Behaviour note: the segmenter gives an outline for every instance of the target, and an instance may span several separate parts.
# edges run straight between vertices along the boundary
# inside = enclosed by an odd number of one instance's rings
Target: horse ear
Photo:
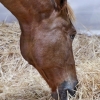
[[[61,10],[65,3],[66,5],[67,1],[68,0],[51,0],[52,3],[56,11],[57,9],[58,11]]]

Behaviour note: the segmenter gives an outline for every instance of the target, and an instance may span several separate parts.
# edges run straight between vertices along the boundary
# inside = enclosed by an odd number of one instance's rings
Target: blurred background
[[[100,0],[82,0],[84,1],[80,0],[68,0],[68,1],[74,12],[75,13],[76,21],[74,24],[77,30],[78,31],[82,31],[80,32],[87,31],[87,34],[91,34],[89,33],[91,30],[92,34],[96,34],[98,34],[96,35],[100,34],[99,29],[100,31]],[[1,3],[0,5],[0,22],[4,21],[5,22],[10,22],[10,23],[18,20],[4,7]]]

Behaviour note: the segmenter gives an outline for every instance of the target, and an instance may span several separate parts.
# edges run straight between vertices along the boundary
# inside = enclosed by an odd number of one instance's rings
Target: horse
[[[52,97],[56,100],[67,100],[67,91],[73,96],[74,96],[78,82],[77,76],[76,73],[75,63],[73,53],[72,47],[72,43],[76,33],[76,30],[73,24],[73,21],[74,17],[73,12],[67,0],[0,0],[1,3],[17,18],[20,26],[21,31],[20,42],[20,50],[23,57],[28,63],[34,66],[45,80],[51,89],[51,93]]]

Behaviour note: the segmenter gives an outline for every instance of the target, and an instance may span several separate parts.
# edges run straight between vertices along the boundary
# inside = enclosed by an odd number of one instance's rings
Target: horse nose
[[[65,90],[67,90],[70,94],[70,95],[74,96],[76,91],[78,87],[78,81],[73,81],[75,82],[70,83],[72,82],[67,82],[66,87],[65,85]]]
[[[74,96],[76,91],[78,87],[77,84],[78,86],[78,81],[77,80],[75,81],[70,81],[72,82],[68,81],[70,82],[66,81],[65,81],[58,87],[59,97],[60,100],[67,100],[67,90],[70,94],[70,95]],[[53,92],[52,95],[55,100],[58,100],[58,96],[57,92]]]
[[[58,89],[59,91],[59,95],[61,100],[67,100],[67,90],[69,92],[71,96],[75,96],[76,91],[78,86],[76,85],[78,85],[78,81],[76,80],[72,81],[65,81],[60,85]]]

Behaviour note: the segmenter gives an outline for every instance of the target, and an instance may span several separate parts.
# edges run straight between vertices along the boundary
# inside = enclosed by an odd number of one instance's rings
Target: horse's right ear
[[[68,0],[51,0],[52,3],[54,7],[54,9],[58,11],[61,10],[65,3],[66,5],[67,1]]]

